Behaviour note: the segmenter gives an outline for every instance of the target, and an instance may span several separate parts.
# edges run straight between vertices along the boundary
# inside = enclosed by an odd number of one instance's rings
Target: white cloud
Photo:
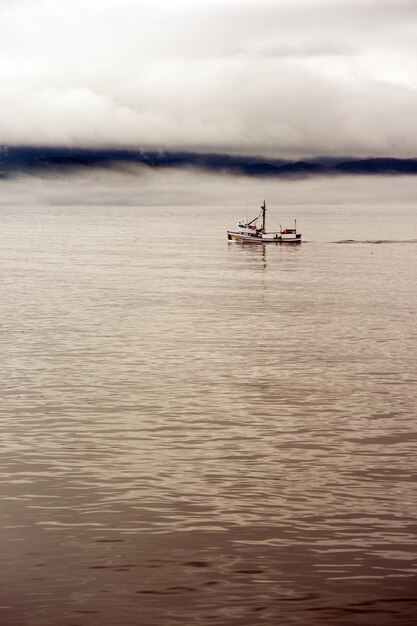
[[[2,37],[0,41],[0,140],[3,144],[126,145],[141,148],[171,148],[271,154],[278,156],[311,156],[322,154],[413,156],[417,155],[417,11],[415,2],[404,0],[268,0],[170,0],[72,0],[21,0],[10,2],[1,1]]]

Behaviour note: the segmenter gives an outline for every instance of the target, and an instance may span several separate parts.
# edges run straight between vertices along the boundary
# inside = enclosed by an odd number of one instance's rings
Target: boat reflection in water
[[[296,231],[296,219],[294,224],[294,228],[283,228],[280,226],[280,231],[266,231],[266,204],[264,200],[260,214],[248,222],[239,222],[237,231],[227,231],[228,241],[236,241],[244,243],[253,243],[257,244],[272,243],[281,244],[285,243],[296,244],[301,243],[301,234]],[[258,228],[258,222],[261,218],[261,224]]]
[[[276,274],[275,270],[279,269],[280,276],[283,273],[297,271],[299,264],[296,260],[301,250],[301,246],[290,244],[281,244],[278,250],[277,246],[272,246],[260,242],[260,245],[246,245],[246,241],[232,240],[234,245],[229,245],[228,250],[232,255],[234,259],[238,259],[239,267],[243,270],[246,268],[253,272],[261,271],[263,273],[270,269]],[[229,239],[228,243],[232,243]]]

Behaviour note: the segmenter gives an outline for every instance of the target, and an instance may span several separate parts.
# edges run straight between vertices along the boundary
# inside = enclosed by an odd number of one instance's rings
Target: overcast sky
[[[138,149],[180,149],[301,158],[321,155],[417,157],[417,0],[26,0],[0,0],[0,143],[4,145],[127,146]]]

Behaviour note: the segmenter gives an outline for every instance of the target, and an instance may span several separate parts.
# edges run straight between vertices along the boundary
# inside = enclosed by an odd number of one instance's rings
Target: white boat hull
[[[288,235],[276,233],[250,234],[232,231],[227,231],[228,241],[230,242],[235,241],[237,242],[259,244],[272,243],[280,244],[285,243],[297,244],[301,243],[301,234],[292,235]]]

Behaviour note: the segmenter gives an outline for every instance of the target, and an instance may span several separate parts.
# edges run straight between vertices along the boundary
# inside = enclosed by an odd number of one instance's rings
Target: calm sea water
[[[1,208],[1,445],[1,517],[0,622],[2,626],[152,626],[208,625],[229,626],[414,624],[417,614],[416,492],[417,326],[417,208],[411,206],[299,207],[280,214],[283,224],[295,217],[306,241],[298,247],[228,245],[225,232],[244,216],[238,207],[106,207]],[[269,214],[271,227],[279,223]]]

